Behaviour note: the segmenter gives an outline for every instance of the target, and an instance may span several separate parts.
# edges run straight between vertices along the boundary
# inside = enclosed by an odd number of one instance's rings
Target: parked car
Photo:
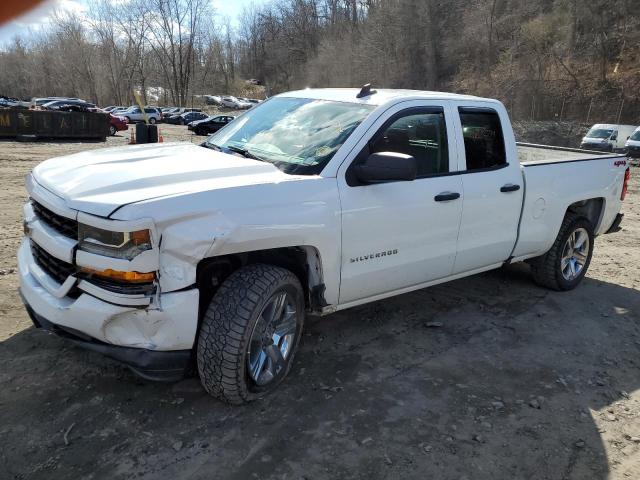
[[[32,105],[28,102],[25,102],[13,97],[8,97],[0,94],[0,107],[10,107],[17,108],[15,107],[24,108],[28,108]]]
[[[188,125],[188,129],[193,131],[198,135],[207,135],[213,133],[217,131],[232,121],[236,117],[232,116],[222,115],[208,117],[207,118],[189,123]]]
[[[53,105],[49,106],[46,106],[50,104],[46,104],[42,108],[49,110],[59,111],[74,112],[95,112],[100,111],[98,108],[89,104],[81,104],[61,102],[57,102]]]
[[[36,166],[26,179],[25,236],[17,254],[21,296],[36,327],[44,328],[124,363],[148,379],[181,379],[195,361],[203,387],[211,394],[235,405],[257,399],[273,390],[287,375],[303,332],[306,314],[323,315],[519,262],[528,261],[534,281],[550,290],[567,291],[578,286],[587,272],[594,250],[594,236],[619,231],[629,176],[626,156],[516,143],[505,106],[497,100],[435,92],[363,89],[310,89],[278,95],[252,109],[201,144],[155,144],[139,148],[101,149],[48,160]]]
[[[128,126],[127,121],[125,117],[109,114],[110,122],[109,133],[113,136],[119,131],[127,130]]]
[[[207,105],[216,105],[220,106],[221,104],[221,97],[217,95],[206,95],[205,97]]]
[[[118,115],[122,116],[126,118],[128,123],[145,122],[145,116],[139,107],[131,107],[123,112],[118,112]],[[158,108],[154,107],[144,107],[144,111],[148,120],[149,124],[154,124],[162,120],[163,116],[162,112]]]
[[[229,108],[236,109],[246,109],[251,108],[252,104],[248,102],[243,101],[235,97],[231,96],[225,96],[221,98],[221,102],[222,106]]]
[[[36,106],[43,106],[44,104],[59,100],[64,100],[79,101],[83,102],[85,101],[75,97],[42,97],[38,98],[33,98],[32,101]]]
[[[123,112],[134,107],[129,107],[120,106],[116,107],[112,110],[109,112],[117,115],[119,115]]]
[[[632,134],[626,142],[625,147],[627,155],[632,158],[640,158],[640,127],[638,127]]]
[[[589,131],[582,140],[580,148],[590,150],[598,150],[610,152],[619,151],[623,151],[625,147],[626,142],[636,129],[636,126],[611,124],[597,124],[592,126]]]
[[[197,108],[185,108],[181,107],[175,109],[165,116],[164,121],[167,123],[178,123],[178,117],[184,113],[194,111],[201,112],[201,109]]]
[[[40,106],[45,109],[58,109],[61,107],[74,105],[87,108],[94,108],[97,106],[94,104],[83,100],[65,99],[58,100],[54,100],[43,104]]]
[[[194,111],[188,111],[178,115],[174,115],[167,118],[165,122],[172,124],[186,125],[193,121],[202,120],[209,117],[206,113]]]
[[[170,107],[166,109],[162,109],[163,117],[162,122],[166,122],[168,118],[174,115],[178,115],[180,111],[180,108],[176,107]]]

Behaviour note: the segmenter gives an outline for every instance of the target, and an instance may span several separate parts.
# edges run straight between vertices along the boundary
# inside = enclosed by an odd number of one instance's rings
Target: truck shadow
[[[68,345],[63,340],[29,328],[0,344],[0,403],[3,419],[0,425],[0,478],[52,478],[76,477],[143,478],[305,478],[606,479],[614,471],[640,479],[639,467],[630,460],[640,447],[625,435],[637,435],[625,421],[637,413],[640,294],[637,290],[589,278],[575,291],[558,293],[532,286],[526,266],[513,266],[309,321],[292,373],[275,394],[245,407],[229,407],[207,396],[195,378],[172,384],[146,383],[111,361]]]

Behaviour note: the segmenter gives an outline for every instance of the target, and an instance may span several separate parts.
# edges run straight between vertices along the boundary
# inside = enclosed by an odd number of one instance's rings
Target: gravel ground
[[[53,156],[105,146],[101,143],[0,143],[0,312],[0,479],[200,479],[225,478],[330,479],[337,478],[396,479],[640,479],[640,242],[639,169],[634,168],[631,188],[623,210],[626,216],[621,233],[599,237],[590,270],[581,287],[566,293],[549,292],[532,284],[527,266],[517,265],[309,321],[291,374],[274,395],[245,407],[229,407],[207,396],[195,378],[170,385],[144,382],[114,362],[71,346],[58,338],[32,328],[17,295],[16,251],[21,235],[21,206],[26,197],[23,176],[39,162]],[[200,141],[188,135],[183,127],[162,127],[166,140]],[[108,146],[126,144],[128,136],[121,134],[107,140]]]

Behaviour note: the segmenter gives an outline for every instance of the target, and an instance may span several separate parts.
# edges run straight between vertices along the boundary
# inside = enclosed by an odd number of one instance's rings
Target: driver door
[[[454,174],[458,169],[456,147],[452,132],[451,112],[448,102],[412,101],[396,106],[383,114],[354,149],[354,156],[343,163],[338,172],[338,178],[342,210],[342,252],[340,304],[355,303],[360,300],[406,289],[451,275],[456,255],[456,245],[462,210],[462,184],[460,176]],[[418,163],[418,177],[412,181],[396,181],[374,184],[361,184],[354,173],[354,166],[374,152],[388,151],[412,155]]]

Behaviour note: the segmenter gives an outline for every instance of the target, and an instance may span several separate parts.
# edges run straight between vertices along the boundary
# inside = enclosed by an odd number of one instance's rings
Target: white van
[[[640,158],[640,127],[638,127],[628,139],[625,144],[625,149],[628,157],[636,158]]]
[[[626,142],[637,128],[636,126],[627,125],[605,124],[594,124],[582,140],[580,148],[591,150],[599,150],[611,152],[624,149]]]

